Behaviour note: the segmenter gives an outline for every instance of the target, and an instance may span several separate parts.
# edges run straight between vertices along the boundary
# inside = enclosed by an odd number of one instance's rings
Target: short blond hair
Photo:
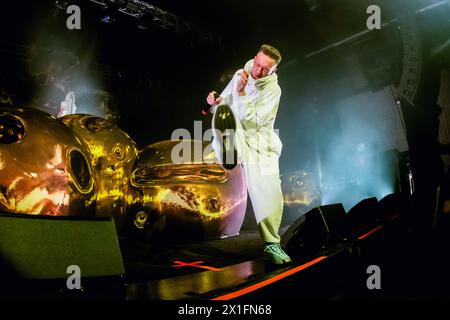
[[[282,58],[280,52],[276,48],[272,46],[267,44],[263,44],[259,50],[259,52],[261,52],[275,60],[277,64],[281,61]]]

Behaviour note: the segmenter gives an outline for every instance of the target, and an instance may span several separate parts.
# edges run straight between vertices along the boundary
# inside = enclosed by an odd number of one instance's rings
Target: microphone
[[[206,116],[209,112],[212,106],[213,105],[206,104],[203,108],[201,112],[202,112],[202,114]],[[214,93],[214,97],[216,100],[219,96],[219,95],[216,91],[216,93]]]

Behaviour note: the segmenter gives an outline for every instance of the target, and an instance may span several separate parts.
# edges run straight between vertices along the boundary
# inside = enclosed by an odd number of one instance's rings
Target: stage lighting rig
[[[138,18],[137,22],[137,26],[139,29],[146,30],[150,28],[152,26],[154,17],[151,14],[145,13],[140,17]]]
[[[66,11],[66,10],[69,5],[69,1],[65,0],[56,0],[55,3],[56,7],[61,10]]]
[[[142,29],[148,28],[150,24],[174,32],[186,32],[191,30],[191,24],[183,19],[182,19],[171,13],[161,9],[146,2],[137,0],[89,0],[92,2],[102,6],[107,9],[111,8],[115,8],[115,12],[123,13],[136,19],[138,19],[138,27]],[[102,19],[106,18],[107,22],[111,20],[111,15],[109,19],[104,15]],[[151,16],[151,19],[147,18]],[[143,25],[145,20],[145,26]]]
[[[320,6],[321,5],[321,1],[319,0],[304,0],[306,4],[311,12],[315,12]]]

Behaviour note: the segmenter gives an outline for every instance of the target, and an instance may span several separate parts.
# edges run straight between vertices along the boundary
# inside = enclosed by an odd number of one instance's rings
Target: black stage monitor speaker
[[[50,279],[67,279],[71,274],[74,266],[79,268],[80,278],[115,277],[120,277],[125,274],[124,266],[113,220],[105,218],[82,219],[76,218],[2,214],[0,218],[0,267],[3,277],[8,277],[8,273],[23,279],[45,280]]]
[[[381,213],[381,218],[383,222],[386,222],[397,216],[400,216],[408,212],[412,212],[411,203],[407,195],[400,193],[393,193],[387,195],[379,201]]]
[[[358,237],[376,227],[382,223],[382,219],[380,207],[378,200],[374,197],[364,199],[351,208],[348,213],[346,219],[346,225],[348,229],[348,234],[352,237]]]
[[[344,226],[346,213],[342,203],[326,205],[317,207],[309,211],[292,224],[283,235],[281,240],[282,244],[291,255],[308,254],[317,252],[330,247],[339,241],[345,239],[345,231]]]

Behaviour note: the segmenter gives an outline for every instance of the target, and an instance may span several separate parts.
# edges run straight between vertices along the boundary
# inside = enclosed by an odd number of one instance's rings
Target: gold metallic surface
[[[94,216],[95,192],[92,170],[87,161],[82,144],[62,122],[47,113],[33,109],[7,108],[1,107],[0,112],[0,209],[7,212],[39,215],[70,216]]]
[[[124,222],[127,208],[135,200],[133,196],[128,195],[130,183],[129,182],[134,163],[138,153],[135,142],[126,133],[116,126],[104,119],[94,116],[81,114],[65,115],[61,119],[73,132],[80,141],[86,151],[87,157],[90,164],[93,169],[93,176],[96,186],[97,191],[96,198],[96,215],[103,217],[114,217],[120,230]]]
[[[0,210],[15,213],[66,216],[72,215],[85,216],[113,216],[117,221],[119,234],[126,218],[130,228],[141,237],[152,240],[160,236],[176,239],[202,239],[226,237],[238,234],[244,218],[247,202],[247,190],[242,168],[238,166],[232,170],[225,170],[218,164],[208,142],[184,140],[180,145],[180,141],[164,141],[147,146],[139,154],[135,144],[126,133],[103,119],[88,115],[74,114],[58,119],[44,112],[34,109],[0,108]],[[192,155],[182,150],[187,144],[192,148]]]
[[[311,172],[301,170],[287,173],[281,176],[283,196],[285,205],[292,207],[299,205],[303,205],[308,206],[312,204],[315,200],[320,199],[320,189],[317,181],[315,177]]]
[[[247,189],[242,169],[239,165],[232,170],[226,170],[216,163],[214,154],[208,151],[210,146],[208,142],[185,140],[182,143],[192,151],[189,156],[188,152],[180,153],[180,141],[163,141],[148,146],[141,151],[135,165],[131,178],[131,183],[136,194],[141,194],[140,202],[132,205],[129,214],[131,228],[141,236],[149,240],[160,236],[172,239],[204,239],[225,237],[238,234],[245,215],[247,199]],[[184,161],[180,163],[173,157],[182,154]]]
[[[301,170],[290,172],[281,175],[281,184],[285,206],[285,220],[290,218],[295,220],[298,216],[321,204],[321,196],[319,184],[315,175],[308,171]]]

